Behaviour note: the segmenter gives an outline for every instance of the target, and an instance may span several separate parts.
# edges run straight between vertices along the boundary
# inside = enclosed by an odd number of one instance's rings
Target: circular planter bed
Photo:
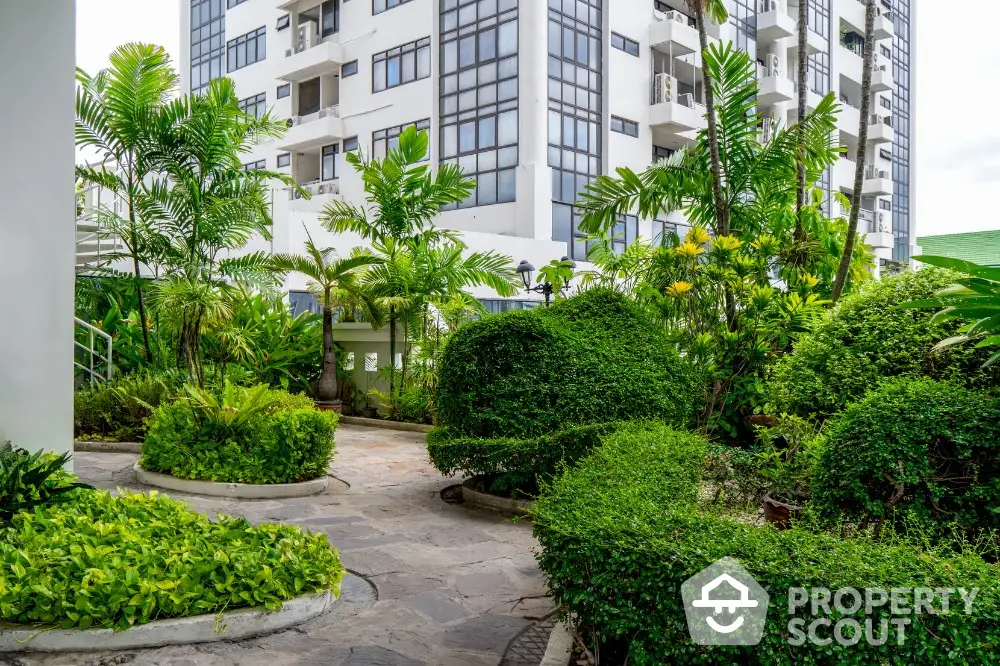
[[[282,484],[256,484],[232,483],[185,479],[166,474],[144,470],[137,461],[133,467],[137,482],[150,486],[195,495],[249,499],[272,499],[302,497],[324,493],[329,488],[329,478],[326,476],[302,482]]]
[[[522,516],[529,515],[534,504],[533,500],[512,498],[487,492],[483,489],[484,476],[475,476],[463,482],[462,487],[462,497],[466,505],[479,509],[511,516]]]
[[[74,441],[74,451],[91,452],[99,452],[118,453],[141,454],[141,444],[137,442],[88,441]]]
[[[337,600],[331,590],[301,596],[286,602],[279,611],[269,612],[261,608],[240,609],[221,613],[159,620],[135,626],[125,631],[116,632],[112,629],[73,629],[67,630],[37,626],[15,627],[0,625],[0,652],[80,652],[100,650],[122,650],[206,642],[239,640],[290,628],[314,618],[326,611]]]

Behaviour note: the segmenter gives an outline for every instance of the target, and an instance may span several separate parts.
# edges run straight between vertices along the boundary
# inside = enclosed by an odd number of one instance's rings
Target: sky
[[[1000,105],[1000,5],[996,0],[962,0],[953,3],[942,0],[916,0],[916,102],[912,158],[917,172],[917,186],[912,194],[911,213],[916,218],[916,236],[1000,228],[1000,214],[995,193],[1000,186],[1000,124],[994,117]],[[177,61],[179,42],[179,0],[77,0],[77,64],[91,73],[107,65],[107,53],[126,41],[144,41],[164,45]]]

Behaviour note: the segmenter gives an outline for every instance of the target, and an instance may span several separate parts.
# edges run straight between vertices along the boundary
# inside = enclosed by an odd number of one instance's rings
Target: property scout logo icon
[[[689,631],[693,641],[700,645],[757,645],[761,640],[768,611],[769,595],[734,558],[723,558],[689,579],[681,587]]]

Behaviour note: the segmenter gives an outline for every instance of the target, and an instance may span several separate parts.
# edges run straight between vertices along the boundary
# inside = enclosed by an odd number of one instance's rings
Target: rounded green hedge
[[[0,532],[0,619],[8,622],[53,624],[66,628],[106,627],[121,630],[157,619],[217,613],[243,607],[281,608],[282,602],[310,592],[332,589],[338,594],[344,571],[336,551],[329,546],[325,535],[304,533],[298,526],[267,524],[254,526],[245,519],[220,516],[216,522],[158,493],[114,495],[104,491],[80,490],[70,503],[43,506],[18,514]]]
[[[779,361],[773,370],[772,397],[776,413],[786,412],[804,416],[828,417],[858,399],[885,377],[906,376],[953,380],[968,385],[982,387],[996,384],[997,370],[983,371],[981,367],[990,355],[969,345],[952,347],[942,353],[932,350],[938,342],[955,334],[961,323],[952,320],[931,325],[932,310],[897,309],[901,303],[930,297],[936,291],[953,283],[956,274],[933,268],[926,268],[918,271],[909,271],[866,284],[861,290],[846,297],[817,323],[811,332],[798,340],[792,353]]]
[[[280,391],[268,391],[267,399],[271,406],[266,410],[251,416],[237,427],[226,427],[203,417],[187,399],[160,406],[153,414],[142,448],[141,466],[150,471],[169,474],[182,478],[231,483],[265,484],[294,483],[319,478],[325,475],[334,451],[334,434],[338,421],[336,413],[317,410],[309,398]],[[244,394],[249,390],[231,386],[234,391]]]
[[[1000,509],[1000,409],[995,400],[952,383],[924,379],[897,378],[884,383],[830,421],[825,431],[825,443],[813,477],[811,506],[825,519],[882,520],[894,511],[921,522],[942,523],[955,522],[967,529],[995,528]]]
[[[574,617],[586,634],[609,648],[620,647],[635,666],[672,665],[762,666],[908,664],[994,664],[1000,633],[1000,568],[973,554],[920,550],[903,542],[845,539],[797,526],[785,531],[750,525],[700,511],[696,499],[705,444],[690,434],[658,430],[647,433],[620,433],[607,438],[601,447],[550,485],[534,506],[533,529],[542,549],[537,558],[556,602]],[[904,646],[892,640],[881,646],[836,644],[790,646],[788,624],[793,617],[788,609],[790,587],[860,588],[878,587],[980,588],[971,613],[909,615]],[[723,557],[735,557],[770,594],[770,604],[762,642],[756,646],[701,647],[690,641],[680,586],[689,578]],[[888,607],[873,609],[876,631]]]
[[[440,358],[437,400],[439,422],[457,436],[527,438],[542,436],[569,426],[638,419],[657,419],[685,425],[693,416],[697,386],[693,371],[670,345],[662,329],[651,323],[639,306],[618,293],[603,289],[593,289],[545,308],[492,315],[462,327],[448,342]]]

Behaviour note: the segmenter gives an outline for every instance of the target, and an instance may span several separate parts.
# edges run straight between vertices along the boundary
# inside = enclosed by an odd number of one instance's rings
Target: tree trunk
[[[317,388],[317,397],[319,401],[327,402],[336,400],[339,395],[337,384],[337,366],[333,335],[333,309],[329,307],[323,307],[323,358],[322,369]]]
[[[730,234],[728,209],[722,193],[722,174],[714,96],[711,77],[704,65],[704,55],[708,49],[708,41],[704,0],[698,0],[694,3],[698,27],[700,48],[703,55],[702,69],[703,73],[703,83],[705,91],[706,111],[711,160],[713,196],[715,207],[717,227],[716,231],[721,236],[726,236]]]
[[[875,0],[867,0],[866,7],[865,45],[858,150],[849,224],[844,248],[831,295],[831,303],[837,303],[846,285],[856,240],[863,186],[865,164],[867,157],[868,127],[871,98],[871,85],[874,61],[874,25],[876,13]]]
[[[395,384],[395,360],[396,338],[396,311],[394,306],[390,306],[390,315],[389,319],[390,333],[390,352],[389,365],[390,369],[389,378],[389,393],[390,405],[386,406],[392,411],[395,400],[394,392]]]
[[[797,242],[801,242],[804,238],[804,231],[802,219],[802,209],[805,203],[806,189],[805,138],[803,122],[807,114],[808,88],[807,82],[808,74],[808,0],[799,0],[798,11],[798,89],[797,130],[796,134],[797,144],[797,180],[796,203],[796,219],[794,237]]]
[[[141,283],[140,264],[137,254],[138,239],[136,229],[136,220],[133,199],[134,192],[129,180],[128,202],[131,240],[131,252],[133,260],[138,306],[138,312],[140,320],[145,354],[147,362],[151,364],[153,360],[149,338],[149,334]]]

